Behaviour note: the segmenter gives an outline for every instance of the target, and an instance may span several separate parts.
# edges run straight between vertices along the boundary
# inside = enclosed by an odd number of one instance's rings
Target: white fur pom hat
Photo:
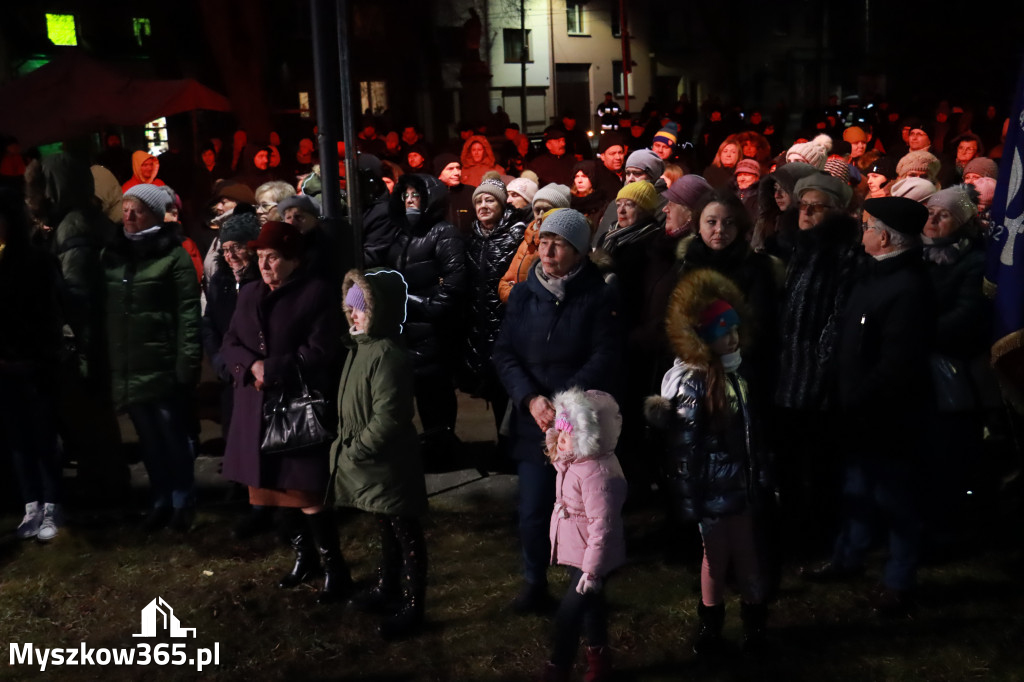
[[[611,395],[602,391],[573,388],[555,395],[553,400],[556,416],[556,430],[571,431],[577,461],[595,457],[613,452],[618,440],[622,424],[622,418],[616,401]]]

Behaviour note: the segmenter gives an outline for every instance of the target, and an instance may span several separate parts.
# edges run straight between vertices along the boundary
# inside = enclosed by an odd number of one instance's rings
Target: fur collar
[[[697,332],[697,324],[700,315],[715,299],[725,299],[739,314],[741,321],[739,328],[741,347],[745,347],[749,340],[749,330],[746,322],[750,316],[744,297],[736,284],[730,279],[716,271],[706,268],[693,271],[685,275],[676,286],[669,300],[666,319],[666,332],[675,356],[686,363],[707,368],[710,364],[712,352]]]

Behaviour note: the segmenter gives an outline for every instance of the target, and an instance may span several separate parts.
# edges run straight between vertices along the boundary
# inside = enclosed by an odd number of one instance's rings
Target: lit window
[[[310,118],[311,115],[310,110],[310,100],[308,92],[304,91],[305,92],[299,92],[299,102],[300,116],[304,118]]]
[[[77,46],[77,41],[75,19],[74,15],[50,14],[46,14],[48,39],[55,45],[66,46]]]
[[[586,35],[584,20],[584,12],[582,4],[578,2],[573,2],[569,1],[566,8],[567,14],[567,33],[570,35]]]
[[[168,135],[166,118],[162,117],[145,124],[145,135],[149,153],[154,156],[158,156],[169,149]]]
[[[149,18],[133,18],[133,31],[136,41],[139,46],[142,46],[145,39],[151,36],[151,22]]]
[[[613,61],[612,66],[614,90],[613,94],[617,97],[624,96],[623,77],[623,63],[620,59],[619,61]],[[633,76],[632,71],[628,74],[628,80],[629,92],[631,97],[635,96],[635,91],[633,81]]]
[[[504,51],[504,59],[505,63],[520,63],[524,61],[528,63],[533,63],[530,47],[531,35],[531,29],[525,30],[525,48],[523,42],[523,31],[517,28],[511,29],[506,27],[503,31]]]
[[[379,114],[388,109],[387,83],[383,81],[361,81],[360,87],[361,110],[365,111],[369,109],[374,115]]]

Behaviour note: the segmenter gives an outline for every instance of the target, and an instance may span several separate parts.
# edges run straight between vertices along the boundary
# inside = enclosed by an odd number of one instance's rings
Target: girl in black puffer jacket
[[[668,308],[667,329],[677,359],[663,378],[660,396],[652,396],[645,405],[648,420],[666,431],[668,488],[684,518],[698,520],[705,550],[701,576],[702,598],[697,608],[701,623],[692,647],[696,653],[708,653],[719,644],[724,616],[726,575],[730,562],[735,564],[735,575],[743,598],[744,648],[763,645],[766,613],[763,573],[755,542],[755,519],[770,496],[769,458],[760,445],[753,417],[749,389],[739,373],[741,335],[746,336],[741,314],[746,314],[742,293],[731,280],[713,270],[698,270],[684,277],[674,291]]]

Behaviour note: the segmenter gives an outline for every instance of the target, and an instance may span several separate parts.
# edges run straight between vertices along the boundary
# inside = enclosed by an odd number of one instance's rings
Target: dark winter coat
[[[460,315],[467,290],[465,244],[452,225],[444,220],[448,189],[439,179],[426,175],[404,175],[397,181],[389,203],[389,216],[397,228],[394,239],[385,256],[385,265],[400,272],[407,282],[409,292],[407,322],[404,326],[403,340],[412,353],[415,371],[419,374],[450,372],[460,339]],[[425,205],[418,222],[411,226],[407,220],[402,195],[409,186],[420,193]]]
[[[334,505],[354,507],[369,512],[407,516],[422,514],[427,506],[425,483],[416,430],[413,424],[413,378],[411,358],[397,340],[405,317],[406,284],[396,271],[376,270],[363,275],[353,270],[344,277],[342,296],[356,283],[363,291],[368,319],[366,333],[352,334],[347,343],[350,349],[341,377],[338,394],[339,434],[331,449]]]
[[[106,277],[106,308],[113,400],[119,409],[135,404],[143,404],[168,398],[193,387],[198,381],[201,361],[199,287],[191,258],[182,246],[173,226],[165,224],[160,231],[139,241],[128,240],[123,231],[117,232],[113,241],[103,252],[101,258]]]
[[[514,288],[509,299],[504,323],[494,347],[493,364],[514,408],[510,429],[515,442],[511,454],[516,459],[543,462],[544,435],[537,426],[528,409],[528,398],[538,395],[549,397],[570,387],[602,390],[614,394],[619,376],[622,348],[616,293],[613,286],[606,284],[595,266],[587,261],[575,276],[566,283],[565,297],[561,302],[539,282],[537,273],[538,263],[524,283]]]
[[[955,261],[946,265],[925,261],[934,293],[937,317],[934,340],[930,347],[938,353],[963,360],[970,360],[988,349],[992,314],[991,301],[984,295],[982,283],[985,269],[985,253],[981,246],[968,241]]]
[[[509,267],[524,236],[526,225],[513,214],[506,213],[496,226],[486,233],[478,221],[474,222],[472,235],[467,245],[467,272],[470,292],[468,312],[469,329],[464,347],[463,366],[459,381],[461,389],[475,396],[490,397],[500,387],[491,362],[491,354],[505,315],[505,304],[499,299],[498,286]]]
[[[300,364],[307,386],[333,397],[337,377],[336,364],[340,349],[341,318],[338,294],[325,280],[313,278],[301,267],[289,280],[273,291],[260,279],[240,289],[236,310],[220,351],[233,379],[234,405],[223,465],[225,478],[253,487],[325,492],[329,474],[328,444],[315,451],[296,455],[262,457],[260,451],[263,429],[263,400],[268,393],[290,387],[294,390]],[[265,385],[258,391],[250,368],[258,360],[263,360]]]
[[[934,304],[930,286],[919,249],[911,249],[881,261],[865,256],[845,306],[838,344],[838,393],[845,424],[849,430],[847,443],[863,445],[862,454],[906,455],[920,436],[928,407],[933,404],[928,358],[928,349],[934,326]]]
[[[62,329],[63,311],[59,266],[53,256],[40,249],[27,247],[19,250],[10,245],[0,253],[0,354],[0,374],[11,373],[30,376],[51,387],[55,387],[64,348]]]
[[[231,372],[221,355],[221,347],[235,310],[240,289],[245,285],[260,278],[255,258],[244,270],[240,281],[236,281],[234,273],[225,263],[222,255],[218,255],[218,267],[207,286],[206,293],[206,307],[201,320],[202,344],[211,366],[222,381],[232,381]]]
[[[777,405],[788,409],[825,410],[833,406],[835,397],[835,372],[838,326],[849,290],[853,283],[859,248],[855,248],[859,227],[851,217],[839,214],[826,217],[819,225],[808,230],[800,230],[795,236],[795,246],[788,267],[780,311],[779,328],[780,365],[775,399]]]

